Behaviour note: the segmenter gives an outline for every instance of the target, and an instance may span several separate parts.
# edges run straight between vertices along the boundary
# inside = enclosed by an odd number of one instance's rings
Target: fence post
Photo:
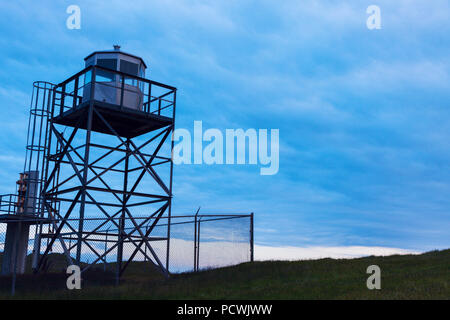
[[[22,226],[22,222],[20,221],[19,220],[18,225],[16,231],[15,239],[15,243],[12,245],[16,248],[13,249],[14,260],[13,261],[13,271],[11,289],[11,296],[15,296],[16,285],[17,269],[17,265],[19,246],[19,239],[21,231]]]
[[[250,216],[250,261],[253,262],[254,260],[254,213],[252,212]]]
[[[144,248],[144,262],[147,262],[147,245],[145,245]],[[146,227],[146,234],[148,234],[148,224]]]
[[[198,243],[197,234],[198,233],[197,226],[197,218],[201,207],[199,207],[195,215],[194,226],[194,272],[198,271],[198,267],[197,262],[198,261],[197,256],[198,253],[197,252]]]
[[[104,261],[104,270],[106,273],[106,262],[107,264],[106,260],[107,246],[108,239],[108,235],[110,227],[108,227],[108,229],[106,231],[105,241],[104,254],[105,254]]]
[[[201,220],[201,216],[199,220],[198,219],[197,236],[198,240],[197,241],[197,252],[196,256],[197,262],[196,260],[197,267],[197,271],[199,271],[199,255],[200,239],[200,230]]]
[[[197,257],[196,259],[197,252],[197,215],[195,215],[194,224],[194,272],[198,271],[197,270]]]

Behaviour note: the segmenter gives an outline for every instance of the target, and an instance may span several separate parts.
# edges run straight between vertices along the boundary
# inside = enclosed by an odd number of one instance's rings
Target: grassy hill
[[[450,250],[429,252],[419,255],[397,255],[385,257],[369,257],[354,259],[326,259],[288,262],[284,261],[274,261],[246,263],[240,265],[195,273],[176,274],[166,281],[149,263],[137,262],[131,264],[119,286],[114,286],[113,273],[104,273],[101,268],[84,275],[82,289],[69,291],[65,288],[66,277],[64,273],[51,273],[44,275],[36,275],[27,274],[18,278],[16,298],[35,299],[41,298],[60,299],[450,299]],[[368,290],[366,286],[367,277],[366,268],[374,263],[381,268],[381,290]],[[9,294],[11,278],[0,276],[0,299],[11,298]]]

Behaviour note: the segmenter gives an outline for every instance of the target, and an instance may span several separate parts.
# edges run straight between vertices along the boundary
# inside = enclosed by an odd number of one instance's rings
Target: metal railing
[[[17,203],[17,197],[19,197],[15,194],[3,194],[5,195],[0,195],[0,213],[3,214],[14,214],[16,213]]]
[[[94,65],[95,66],[89,66],[54,87],[54,110],[53,116],[57,116],[62,114],[69,109],[75,108],[92,99],[100,103],[108,103],[112,105],[118,106],[122,109],[127,107],[126,99],[134,99],[138,101],[138,105],[132,108],[137,111],[149,114],[173,118],[176,88],[168,85],[122,72]],[[104,97],[99,96],[97,89],[100,88],[104,91],[108,91],[111,97],[110,101],[105,101]]]
[[[17,209],[19,207],[18,203],[19,197],[17,194],[4,194],[0,196],[0,214],[15,215],[19,215],[23,213],[31,214],[29,212],[18,212]],[[27,197],[27,201],[34,204],[33,208],[29,206],[28,209],[33,212],[33,215],[42,217],[46,217],[48,210],[44,208],[44,213],[42,210],[39,206],[40,206],[39,197]],[[56,200],[51,200],[50,202],[53,208],[56,208],[58,211],[60,206],[60,201]]]

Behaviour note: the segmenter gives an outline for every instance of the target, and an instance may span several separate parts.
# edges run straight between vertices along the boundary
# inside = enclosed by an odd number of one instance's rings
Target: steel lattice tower
[[[98,263],[116,261],[116,273],[118,279],[132,260],[139,256],[153,263],[168,277],[173,166],[171,154],[173,147],[171,137],[175,124],[176,88],[144,78],[146,66],[141,58],[123,52],[115,47],[115,51],[97,51],[86,58],[86,68],[54,87],[51,96],[51,107],[47,125],[48,133],[45,150],[40,212],[51,222],[49,226],[41,224],[35,252],[41,252],[34,267],[36,272],[42,269],[48,256],[58,247],[63,251],[68,264],[79,264],[83,272]],[[165,225],[163,232],[157,225]]]

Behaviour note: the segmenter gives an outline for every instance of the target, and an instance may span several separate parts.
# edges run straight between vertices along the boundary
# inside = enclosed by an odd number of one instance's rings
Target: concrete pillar
[[[16,222],[9,222],[7,225],[6,239],[5,242],[3,258],[1,274],[6,275],[12,274],[14,271],[14,266],[16,262],[17,264],[16,270],[17,274],[22,274],[25,272],[26,260],[28,248],[29,232],[30,224],[25,222]],[[17,252],[17,258],[15,257]]]

